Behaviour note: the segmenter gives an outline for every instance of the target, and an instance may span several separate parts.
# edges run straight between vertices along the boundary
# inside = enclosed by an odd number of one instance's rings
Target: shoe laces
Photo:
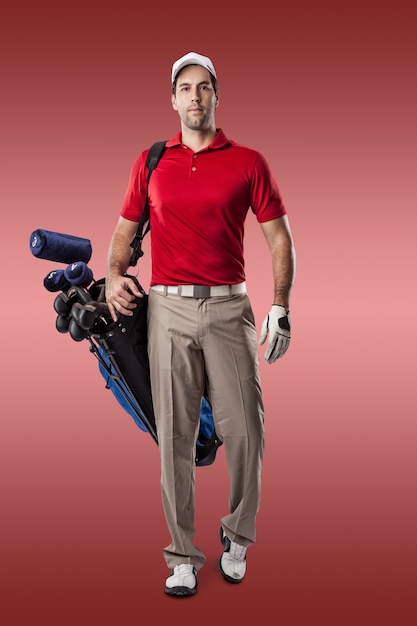
[[[247,548],[235,542],[231,541],[230,549],[229,553],[231,557],[235,559],[240,561],[244,561],[246,557],[246,552]]]
[[[177,575],[184,575],[193,574],[193,566],[190,564],[180,564],[174,567],[174,574]]]

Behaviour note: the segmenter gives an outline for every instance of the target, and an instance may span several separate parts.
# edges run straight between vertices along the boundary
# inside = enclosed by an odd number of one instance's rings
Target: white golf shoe
[[[233,583],[237,583],[242,582],[246,571],[246,547],[230,540],[224,533],[223,528],[220,528],[220,538],[225,550],[219,560],[219,568],[220,572],[226,581]]]
[[[166,580],[165,593],[175,596],[189,596],[195,594],[197,589],[197,573],[195,568],[189,564],[179,564],[173,568],[171,575]]]

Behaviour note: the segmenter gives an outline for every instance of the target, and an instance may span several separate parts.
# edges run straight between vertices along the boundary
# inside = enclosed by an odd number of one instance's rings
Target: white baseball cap
[[[176,77],[181,69],[188,65],[199,65],[207,69],[214,77],[217,81],[216,73],[212,61],[207,57],[194,52],[190,52],[185,55],[176,61],[175,62],[172,67],[172,83],[174,82]]]

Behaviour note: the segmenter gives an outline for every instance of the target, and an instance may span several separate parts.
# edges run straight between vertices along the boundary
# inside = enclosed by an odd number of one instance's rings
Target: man
[[[229,513],[222,518],[220,533],[223,550],[219,560],[219,571],[227,582],[240,583],[245,576],[247,547],[255,542],[255,519],[259,508],[264,439],[264,412],[260,384],[257,340],[253,312],[246,292],[243,253],[244,222],[249,208],[254,212],[266,238],[272,257],[274,289],[273,305],[261,328],[260,345],[268,339],[265,358],[270,363],[283,356],[290,342],[289,300],[295,272],[295,253],[287,216],[278,188],[262,155],[228,139],[215,123],[215,111],[219,102],[219,89],[215,70],[210,58],[191,52],[177,60],[172,67],[172,107],[179,115],[182,130],[166,144],[166,150],[150,180],[149,199],[151,222],[152,273],[148,307],[148,346],[152,389],[161,461],[161,484],[163,507],[172,543],[163,551],[167,565],[172,571],[166,581],[165,592],[171,595],[188,596],[196,593],[197,573],[206,560],[203,552],[194,545],[194,449],[198,428],[200,401],[206,388],[209,394],[216,432],[224,445],[230,482]],[[132,280],[126,277],[131,251],[130,244],[135,234],[146,197],[146,157],[149,150],[145,150],[134,163],[119,220],[110,243],[106,284],[106,299],[114,320],[118,314],[131,315],[134,296],[141,296]]]

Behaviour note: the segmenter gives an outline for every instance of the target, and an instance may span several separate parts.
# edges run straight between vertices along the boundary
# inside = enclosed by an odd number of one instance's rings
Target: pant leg
[[[201,307],[201,314],[205,324],[201,342],[203,348],[207,378],[209,382],[210,395],[216,432],[224,444],[230,481],[229,514],[222,518],[222,525],[229,538],[245,546],[254,543],[256,538],[255,522],[260,503],[262,465],[264,449],[264,410],[261,391],[257,337],[252,309],[248,297],[239,295],[228,298],[213,298],[205,300]]]
[[[164,555],[167,565],[171,568],[180,563],[190,563],[198,569],[205,563],[205,556],[193,543],[194,534],[195,447],[199,424],[201,398],[204,390],[204,370],[203,355],[198,343],[197,299],[167,296],[152,291],[149,295],[148,316],[148,345],[153,399],[161,461],[161,484],[162,500],[166,521],[171,537],[171,544],[164,549]]]

